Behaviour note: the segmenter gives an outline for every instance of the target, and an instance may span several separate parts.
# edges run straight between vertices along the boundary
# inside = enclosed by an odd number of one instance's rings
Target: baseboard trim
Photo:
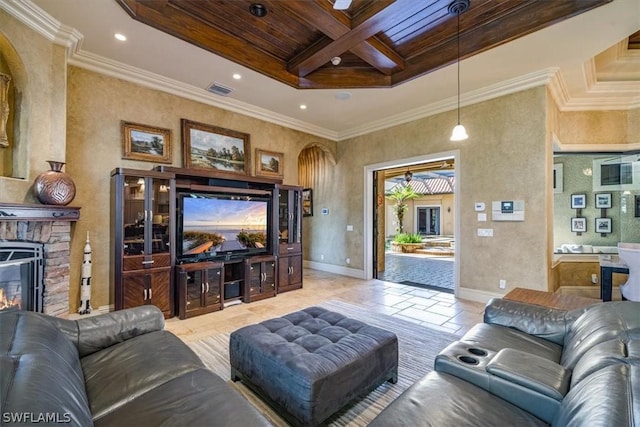
[[[305,260],[302,265],[306,268],[333,273],[356,278],[365,280],[365,275],[364,270],[350,268],[329,264],[310,261]]]
[[[92,309],[91,313],[82,315],[78,313],[70,313],[68,317],[69,320],[76,320],[80,319],[94,316],[111,312],[115,309],[114,305],[106,305],[96,308]]]
[[[486,304],[490,299],[495,298],[500,298],[504,295],[491,292],[461,287],[458,287],[455,292],[456,298],[468,300],[485,303]]]

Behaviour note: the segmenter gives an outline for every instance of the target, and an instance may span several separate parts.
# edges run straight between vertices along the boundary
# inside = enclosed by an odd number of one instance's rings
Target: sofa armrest
[[[56,318],[51,318],[68,338],[77,346],[80,358],[100,350],[146,333],[163,330],[164,326],[164,317],[160,309],[151,305],[137,307],[74,320],[68,320]]]
[[[528,334],[536,336],[563,346],[565,335],[568,331],[571,324],[588,309],[588,307],[574,310],[565,310],[546,307],[498,298],[494,298],[485,306],[484,322],[513,328]]]

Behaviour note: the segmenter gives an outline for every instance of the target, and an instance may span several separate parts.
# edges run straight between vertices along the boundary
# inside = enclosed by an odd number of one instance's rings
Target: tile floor
[[[431,256],[416,254],[403,254],[387,252],[385,255],[385,271],[381,272],[378,278],[382,280],[398,283],[406,281],[448,289],[453,291],[454,287],[454,257],[449,257]]]
[[[304,285],[302,289],[280,294],[273,298],[247,304],[240,304],[226,308],[221,311],[182,320],[175,318],[167,320],[166,327],[187,342],[200,339],[218,332],[230,332],[242,326],[279,316],[328,300],[340,300],[365,307],[373,311],[393,316],[428,327],[461,336],[475,324],[482,321],[484,304],[476,302],[456,299],[453,295],[374,279],[368,281],[305,268],[304,277]]]

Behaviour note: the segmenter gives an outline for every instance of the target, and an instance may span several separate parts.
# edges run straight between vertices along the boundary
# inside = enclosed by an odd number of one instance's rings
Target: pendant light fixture
[[[412,180],[413,174],[409,169],[405,172],[404,176],[407,183],[408,183]]]
[[[466,130],[460,121],[460,14],[467,10],[469,6],[469,0],[456,0],[450,4],[448,8],[449,13],[457,15],[457,112],[458,120],[457,124],[453,129],[450,139],[452,141],[459,141],[466,140],[468,137]]]

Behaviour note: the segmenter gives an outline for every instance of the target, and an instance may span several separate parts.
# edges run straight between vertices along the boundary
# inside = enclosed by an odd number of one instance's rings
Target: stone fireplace
[[[72,222],[79,220],[79,208],[41,205],[13,204],[0,203],[0,246],[12,246],[12,242],[28,242],[36,244],[42,244],[42,282],[43,287],[42,298],[42,312],[56,317],[67,317],[69,313],[70,248]],[[27,272],[27,267],[20,270]]]

